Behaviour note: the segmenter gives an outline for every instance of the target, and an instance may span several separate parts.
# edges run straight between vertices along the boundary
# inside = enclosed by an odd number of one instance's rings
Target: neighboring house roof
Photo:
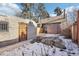
[[[46,23],[57,23],[65,21],[65,18],[62,16],[56,16],[54,17],[47,18],[45,19],[41,19],[39,23],[45,24]]]

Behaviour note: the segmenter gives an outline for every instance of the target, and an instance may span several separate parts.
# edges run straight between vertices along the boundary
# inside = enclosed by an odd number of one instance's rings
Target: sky
[[[78,7],[79,9],[78,5],[79,7],[79,3],[49,3],[45,4],[46,9],[49,13],[50,14],[54,15],[53,12],[56,7],[60,7],[61,9],[65,9],[73,7],[73,8]]]
[[[7,3],[2,4],[4,3],[0,3],[0,16],[1,14],[6,15],[18,15],[23,11],[19,8],[21,7],[20,3],[18,4],[13,3],[7,4],[9,3],[5,4]],[[48,12],[51,16],[54,16],[56,14],[53,14],[53,10],[57,7],[60,7],[62,9],[67,9],[71,11],[72,9],[76,7],[79,8],[79,3],[45,3],[45,7]]]
[[[46,4],[45,5],[46,9],[50,12],[51,12],[57,7],[59,7],[63,9],[73,6],[79,6],[79,4],[75,3],[69,3],[71,4],[67,3],[48,3]]]
[[[10,3],[11,4],[5,3],[0,3],[0,15],[9,15],[14,16],[15,15],[19,15],[21,12],[20,7],[19,9],[18,5]]]

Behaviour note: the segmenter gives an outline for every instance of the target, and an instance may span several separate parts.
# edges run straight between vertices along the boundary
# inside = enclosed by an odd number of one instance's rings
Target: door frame
[[[25,40],[20,40],[20,25],[21,23],[26,24],[26,41],[27,39],[27,34],[28,28],[27,23],[21,22],[19,22],[18,25],[19,25],[18,28],[18,38],[19,42],[23,41]]]

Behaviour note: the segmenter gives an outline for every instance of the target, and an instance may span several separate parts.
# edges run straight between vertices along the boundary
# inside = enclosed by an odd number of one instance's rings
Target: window
[[[8,22],[4,21],[0,21],[0,31],[8,31]]]

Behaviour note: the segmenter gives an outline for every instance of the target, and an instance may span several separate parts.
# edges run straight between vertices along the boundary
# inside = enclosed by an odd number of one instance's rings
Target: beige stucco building
[[[36,33],[37,25],[34,21],[27,19],[23,19],[18,17],[12,16],[0,16],[0,46],[8,45],[9,44],[21,41],[31,39],[35,39],[36,37]]]

